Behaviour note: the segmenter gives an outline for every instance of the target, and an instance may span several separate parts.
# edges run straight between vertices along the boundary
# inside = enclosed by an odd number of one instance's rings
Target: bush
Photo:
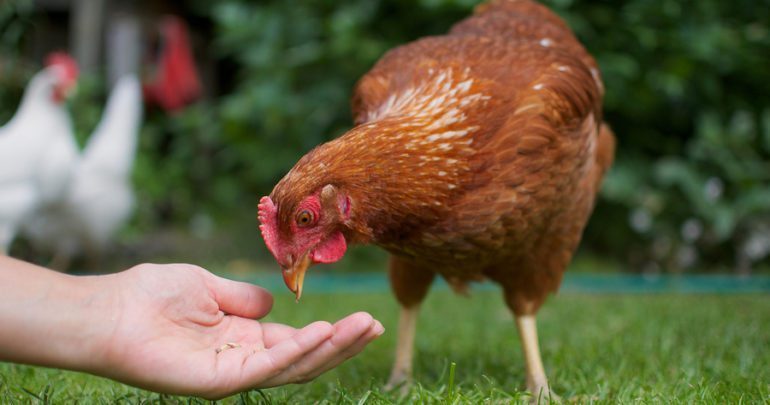
[[[603,71],[607,92],[605,103],[606,118],[612,124],[619,139],[618,158],[604,188],[604,198],[586,238],[605,252],[629,261],[638,269],[684,270],[696,266],[736,266],[739,271],[748,271],[752,263],[766,258],[770,248],[767,232],[770,221],[770,149],[768,145],[770,102],[770,10],[768,3],[704,1],[686,5],[677,1],[661,0],[656,2],[630,1],[618,7],[595,2],[568,6],[568,19],[596,57]]]

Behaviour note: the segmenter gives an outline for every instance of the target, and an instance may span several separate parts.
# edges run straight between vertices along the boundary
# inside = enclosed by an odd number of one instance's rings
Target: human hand
[[[358,353],[371,341],[383,333],[383,326],[366,313],[353,314],[332,325],[327,322],[314,322],[301,329],[274,323],[262,323],[255,320],[266,315],[272,307],[272,297],[266,290],[253,285],[220,278],[199,267],[184,264],[158,265],[144,264],[121,273],[99,278],[107,293],[114,297],[110,320],[105,320],[111,330],[101,344],[103,361],[94,362],[91,372],[146,389],[166,393],[192,395],[215,399],[241,391],[309,381]]]

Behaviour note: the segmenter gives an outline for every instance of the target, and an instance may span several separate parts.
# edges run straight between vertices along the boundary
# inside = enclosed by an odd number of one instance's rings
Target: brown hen
[[[344,135],[307,153],[260,204],[261,229],[267,246],[281,265],[287,285],[299,296],[305,271],[311,264],[339,261],[349,243],[374,243],[391,252],[390,270],[391,287],[402,307],[395,364],[390,380],[391,386],[409,380],[418,308],[436,274],[445,278],[455,290],[464,291],[468,282],[487,278],[503,286],[505,302],[514,312],[525,355],[528,389],[536,395],[550,392],[538,349],[535,315],[548,294],[557,290],[591,212],[602,178],[614,158],[614,137],[602,120],[602,84],[597,65],[560,18],[538,3],[523,1],[493,1],[478,7],[474,15],[454,26],[447,35],[424,38],[390,51],[359,81],[352,100],[356,126]]]

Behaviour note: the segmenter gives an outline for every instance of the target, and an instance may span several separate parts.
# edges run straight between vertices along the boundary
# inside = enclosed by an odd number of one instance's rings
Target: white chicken
[[[58,203],[44,206],[32,220],[26,222],[22,229],[23,234],[38,250],[53,252],[54,258],[51,266],[63,270],[68,266],[72,258],[83,251],[92,259],[97,258],[107,246],[115,232],[127,221],[133,211],[134,197],[131,182],[131,175],[142,117],[143,104],[141,84],[135,75],[127,75],[118,80],[111,93],[101,119],[91,136],[74,169],[69,189]]]
[[[21,225],[30,219],[30,215],[40,206],[60,199],[69,184],[71,170],[77,158],[77,146],[73,135],[71,122],[63,102],[71,93],[77,82],[78,69],[73,59],[64,53],[54,53],[48,57],[46,68],[34,76],[27,87],[18,110],[10,121],[0,129],[0,253],[7,253]]]

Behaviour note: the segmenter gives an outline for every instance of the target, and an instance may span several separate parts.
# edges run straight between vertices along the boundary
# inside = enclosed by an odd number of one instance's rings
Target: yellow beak
[[[311,261],[308,254],[304,254],[298,261],[294,262],[290,268],[284,268],[282,272],[285,283],[291,292],[295,292],[297,303],[301,296],[305,273],[310,265]]]

